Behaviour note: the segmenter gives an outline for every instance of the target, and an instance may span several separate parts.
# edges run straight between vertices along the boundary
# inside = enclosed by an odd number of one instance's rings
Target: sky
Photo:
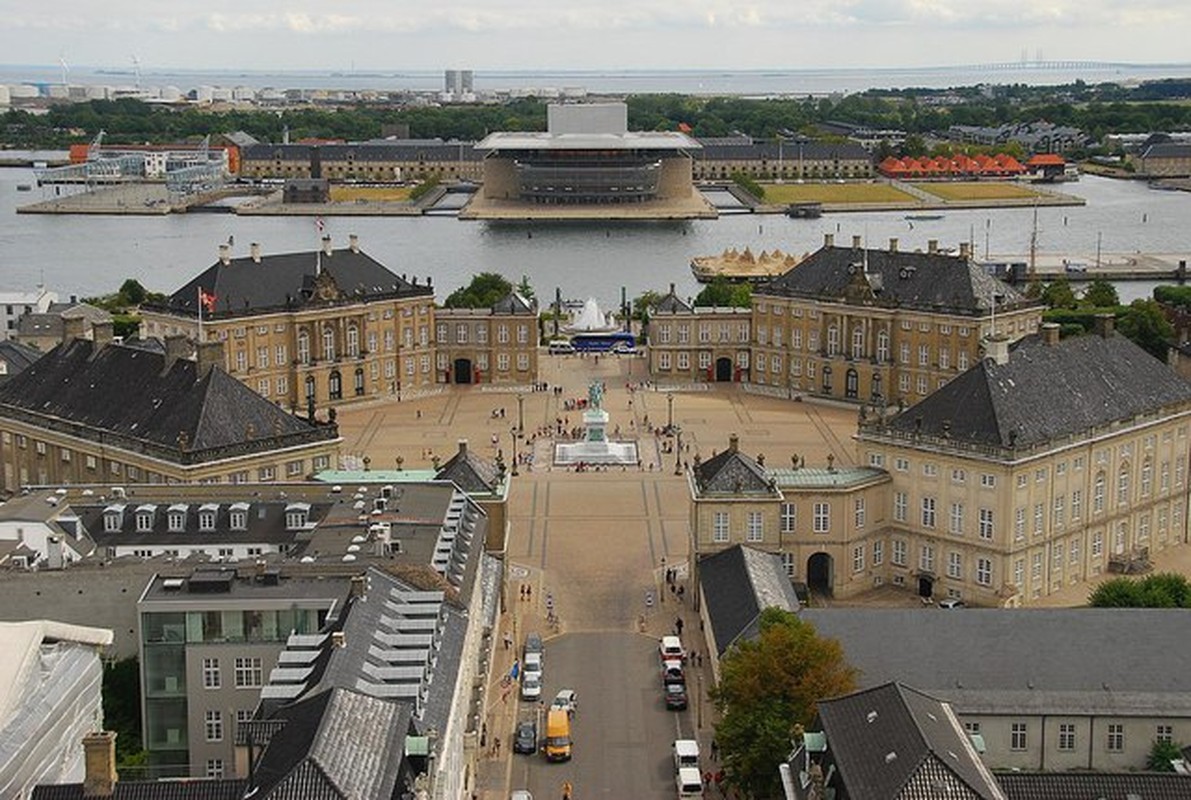
[[[134,58],[145,72],[157,69],[331,70],[386,71],[464,68],[477,70],[702,69],[789,69],[835,67],[916,67],[1012,62],[1033,58],[1147,63],[1191,61],[1191,2],[1176,0],[603,0],[581,3],[565,0],[141,0],[56,0],[47,7],[30,0],[0,0],[0,64],[71,65],[132,69]]]

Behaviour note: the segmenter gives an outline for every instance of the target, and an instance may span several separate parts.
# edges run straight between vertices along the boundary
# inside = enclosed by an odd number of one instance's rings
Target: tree
[[[485,272],[474,276],[471,283],[454,291],[446,299],[443,304],[445,308],[489,308],[514,290],[512,284],[502,276],[496,273]]]
[[[529,282],[528,276],[523,275],[516,289],[518,294],[525,299],[531,301],[536,297],[532,286]]]
[[[1140,579],[1116,578],[1104,582],[1095,588],[1089,597],[1089,605],[1096,607],[1139,608],[1191,608],[1191,583],[1186,576],[1175,573],[1157,573]]]
[[[102,682],[102,701],[105,727],[117,733],[116,745],[118,761],[121,767],[138,765],[144,762],[142,739],[140,705],[139,664],[136,656],[120,660],[105,663]]]
[[[1171,762],[1182,758],[1182,749],[1180,745],[1172,741],[1154,741],[1147,758],[1146,767],[1149,771],[1162,772],[1175,772],[1174,767]]]
[[[1075,308],[1078,303],[1069,281],[1065,278],[1060,278],[1047,285],[1042,291],[1041,298],[1051,308]]]
[[[818,700],[848,693],[855,688],[856,670],[846,664],[838,641],[819,637],[813,626],[791,612],[769,607],[760,614],[758,638],[735,644],[721,660],[721,681],[708,693],[723,718],[715,730],[727,781],[749,797],[771,797],[780,794],[778,765],[789,753],[795,725],[809,725],[814,721]]]
[[[1174,329],[1163,313],[1161,307],[1155,300],[1139,300],[1130,304],[1129,308],[1119,320],[1118,327],[1121,333],[1159,360],[1166,362],[1169,344],[1174,338]]]
[[[704,287],[694,299],[694,305],[702,307],[736,307],[747,308],[751,306],[751,285],[745,282],[734,282],[722,277],[717,277]]]
[[[1083,296],[1083,302],[1087,305],[1100,308],[1114,307],[1120,304],[1118,293],[1112,283],[1102,279],[1096,279],[1086,289]]]

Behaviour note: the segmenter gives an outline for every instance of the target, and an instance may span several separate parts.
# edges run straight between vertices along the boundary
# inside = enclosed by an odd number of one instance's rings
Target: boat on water
[[[821,217],[823,211],[821,202],[797,202],[789,205],[786,210],[786,216],[793,218],[799,218],[812,219]]]
[[[747,246],[743,251],[738,251],[734,248],[726,249],[719,256],[703,256],[692,258],[690,264],[693,274],[699,283],[708,283],[719,278],[735,281],[763,282],[783,274],[798,264],[806,256],[800,257],[785,253],[778,249],[769,252],[764,251],[755,256]]]
[[[943,219],[945,215],[941,214],[913,214],[909,215],[905,215],[904,219],[908,221],[934,221]]]
[[[17,191],[31,191],[32,187],[30,184],[17,184]]]

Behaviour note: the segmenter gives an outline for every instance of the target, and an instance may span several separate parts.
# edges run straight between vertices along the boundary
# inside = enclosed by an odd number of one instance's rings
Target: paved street
[[[563,779],[575,784],[575,799],[672,796],[669,751],[676,719],[689,731],[695,723],[695,676],[690,676],[692,708],[683,715],[663,710],[654,649],[657,637],[670,632],[676,616],[684,615],[687,648],[705,650],[694,614],[662,588],[665,565],[686,569],[689,499],[684,477],[675,475],[674,454],[659,455],[660,441],[644,430],[669,423],[668,392],[646,387],[630,393],[625,384],[645,380],[643,360],[628,358],[542,357],[542,380],[563,387],[563,394],[483,386],[442,388],[420,396],[357,406],[338,414],[346,454],[369,459],[374,468],[392,468],[399,455],[406,469],[430,468],[434,456],[449,458],[461,438],[487,457],[512,455],[514,429],[522,413],[527,439],[561,419],[567,428],[581,424],[581,416],[562,407],[566,400],[585,396],[589,379],[607,382],[604,406],[625,437],[638,433],[643,467],[580,473],[550,467],[546,437],[531,445],[538,461],[514,479],[510,501],[509,606],[500,623],[519,646],[527,629],[546,635],[545,702],[562,686],[579,690],[580,710],[575,722],[576,758],[568,765],[546,764],[540,756],[512,756],[511,743],[518,707],[516,686],[503,701],[499,678],[510,669],[516,650],[497,649],[485,718],[489,739],[478,783],[480,798],[507,798],[510,789],[530,787],[536,799],[560,797]],[[808,464],[823,464],[832,452],[837,463],[854,464],[855,410],[747,394],[732,385],[679,387],[673,395],[673,422],[681,427],[685,461],[725,448],[730,434],[740,435],[742,451],[765,454],[770,464],[786,464],[794,453],[805,456]],[[1183,548],[1162,556],[1156,568],[1191,572],[1191,549]],[[918,604],[905,592],[885,590],[859,602],[877,605]],[[706,703],[699,738],[706,753],[711,736],[712,711]],[[1083,603],[1088,586],[1070,587],[1068,604]],[[546,624],[548,594],[560,621],[556,631]],[[531,587],[530,600],[519,600],[519,584]],[[499,735],[503,747],[496,753],[491,740]],[[655,603],[646,606],[646,592],[653,592]]]

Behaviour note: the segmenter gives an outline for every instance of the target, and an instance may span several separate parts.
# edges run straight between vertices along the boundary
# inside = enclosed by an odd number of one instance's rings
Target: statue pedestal
[[[613,442],[608,440],[606,430],[609,417],[608,413],[601,408],[589,408],[583,413],[584,427],[584,438],[581,442],[556,444],[554,450],[554,463],[561,466],[574,465],[580,463],[596,465],[637,465],[639,458],[636,442]]]

